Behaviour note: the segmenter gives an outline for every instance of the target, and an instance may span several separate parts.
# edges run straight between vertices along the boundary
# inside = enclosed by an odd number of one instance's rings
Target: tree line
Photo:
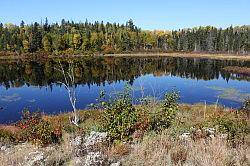
[[[101,53],[106,54],[132,52],[198,52],[221,53],[225,53],[250,54],[250,26],[230,27],[223,29],[210,26],[176,30],[170,31],[164,31],[156,30],[152,31],[144,30],[134,25],[133,20],[129,20],[124,24],[96,22],[92,23],[86,20],[84,23],[76,23],[72,21],[67,21],[63,19],[60,24],[56,23],[49,24],[47,19],[42,23],[38,23],[26,24],[22,21],[20,25],[8,24],[4,25],[0,22],[0,52],[13,52],[19,54],[40,52],[38,53],[71,54],[94,54]]]

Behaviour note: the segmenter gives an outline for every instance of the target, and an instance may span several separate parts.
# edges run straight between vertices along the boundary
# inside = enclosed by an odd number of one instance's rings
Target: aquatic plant
[[[21,98],[19,94],[15,93],[11,95],[4,95],[0,96],[0,100],[4,102],[13,102],[21,100]]]
[[[233,88],[228,88],[213,86],[208,86],[207,88],[217,91],[218,91],[219,94],[218,95],[219,98],[226,99],[239,102],[243,102],[245,99],[250,97],[250,93],[244,93],[241,91],[237,89]]]

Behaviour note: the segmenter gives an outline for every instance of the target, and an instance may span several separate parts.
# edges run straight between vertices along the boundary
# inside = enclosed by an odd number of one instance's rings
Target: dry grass
[[[208,165],[219,166],[232,165],[230,166],[237,165],[246,166],[250,164],[250,151],[247,145],[242,145],[236,148],[233,148],[229,146],[225,140],[217,138],[216,138],[206,144],[202,141],[197,142],[193,142],[190,146],[188,154],[188,158],[186,162],[189,165],[206,166]]]
[[[125,156],[128,156],[126,155],[130,154],[131,150],[132,150],[130,145],[127,143],[118,143],[120,144],[115,144],[108,148],[108,151],[106,152],[109,159],[118,160],[119,160]]]
[[[35,147],[31,144],[22,144],[9,148],[5,154],[3,151],[0,151],[0,162],[2,166],[20,165],[22,165],[25,160],[25,155],[26,155],[32,152],[35,152]]]
[[[108,54],[104,56],[124,57],[177,57],[194,58],[206,58],[211,59],[226,60],[230,60],[228,59],[235,60],[244,60],[248,61],[250,60],[250,56],[248,55],[229,54],[218,54],[200,53],[133,53],[135,54],[131,53],[133,54]]]
[[[126,166],[126,165],[130,166],[135,165],[149,165],[147,166],[154,165],[164,165],[169,164],[170,159],[169,152],[172,146],[172,144],[168,135],[162,134],[161,135],[153,136],[145,136],[142,142],[136,145],[135,146],[135,147],[131,153],[126,159],[125,157],[123,164]]]
[[[246,166],[250,164],[250,151],[247,145],[242,145],[237,148],[233,148],[228,145],[226,141],[215,137],[212,141],[208,142],[204,142],[204,140],[196,141],[197,142],[192,141],[188,143],[183,143],[176,141],[171,140],[167,133],[163,133],[159,135],[150,136],[146,136],[142,142],[136,146],[129,156],[125,160],[124,158],[123,164],[126,166],[138,165],[145,166],[156,166],[179,165],[184,165],[189,166],[193,165],[198,166],[218,166],[233,165]]]
[[[70,143],[70,135],[68,134],[64,134],[64,138],[63,136],[64,141],[62,144],[58,145],[51,145],[47,147],[40,147],[33,145],[35,144],[27,143],[20,144],[13,146],[9,147],[4,153],[4,151],[0,151],[0,160],[1,166],[10,166],[23,165],[27,165],[28,161],[27,159],[29,155],[30,154],[38,151],[43,153],[46,158],[46,160],[42,163],[38,163],[39,166],[40,164],[47,165],[61,165],[65,163],[71,159],[75,156],[74,148]]]
[[[14,134],[15,133],[19,131],[20,129],[18,127],[11,125],[0,125],[0,130],[5,130],[10,132]]]

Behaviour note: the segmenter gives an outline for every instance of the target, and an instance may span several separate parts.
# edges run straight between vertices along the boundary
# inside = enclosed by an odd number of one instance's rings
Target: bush
[[[105,110],[104,115],[107,122],[106,126],[105,124],[105,129],[108,133],[112,142],[116,140],[121,141],[126,141],[131,140],[131,135],[134,133],[137,120],[137,115],[136,110],[132,103],[132,98],[131,100],[130,92],[128,88],[126,88],[123,93],[119,95],[117,99],[112,102],[107,104],[107,108]]]
[[[42,116],[40,112],[36,112],[32,113],[26,109],[23,111],[23,115],[22,120],[18,121],[16,125],[17,126],[21,129],[20,133],[18,135],[18,140],[21,141],[30,141],[34,143],[43,144],[57,143],[59,142],[62,135],[62,132],[60,126],[54,126],[50,123],[49,122],[42,119]]]
[[[152,121],[152,125],[151,123],[152,130],[156,130],[158,131],[163,129],[166,128],[170,127],[173,121],[174,120],[179,109],[178,110],[178,105],[177,101],[179,100],[179,93],[172,91],[174,92],[168,93],[166,94],[162,105],[160,109],[157,110],[153,116]]]
[[[175,92],[167,93],[160,109],[155,112],[153,112],[144,107],[135,107],[132,102],[131,91],[130,87],[126,86],[124,92],[120,93],[115,99],[107,102],[103,100],[105,97],[103,90],[100,95],[99,104],[92,104],[91,107],[95,109],[104,109],[104,118],[106,123],[104,125],[104,130],[108,132],[111,141],[128,141],[133,139],[133,137],[137,138],[142,137],[145,132],[151,130],[160,130],[169,127],[174,119],[178,110],[178,106],[177,101],[179,98],[179,94]]]
[[[42,119],[42,115],[40,111],[37,111],[32,113],[26,108],[25,108],[22,113],[22,119],[16,123],[16,127],[17,126],[21,129],[25,129],[31,126],[37,125]]]
[[[243,112],[237,111],[233,113],[230,114],[233,114],[233,117],[227,117],[229,116],[224,117],[224,116],[217,118],[217,123],[220,132],[225,133],[228,135],[228,139],[234,146],[238,144],[239,143],[244,142],[245,139],[247,135],[249,135],[250,132],[249,127],[248,118],[246,114]]]

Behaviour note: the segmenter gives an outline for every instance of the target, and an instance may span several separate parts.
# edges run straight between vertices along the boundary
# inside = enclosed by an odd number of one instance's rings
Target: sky
[[[62,19],[85,22],[86,18],[89,21],[101,21],[108,22],[125,23],[127,20],[132,19],[136,25],[144,29],[152,30],[156,29],[167,30],[171,30],[176,29],[210,25],[224,28],[231,25],[235,26],[242,25],[250,25],[250,0],[0,0],[0,22],[5,23],[9,23],[20,24],[21,20],[29,24],[36,21],[39,22],[47,17],[50,23],[58,22],[60,23]]]

